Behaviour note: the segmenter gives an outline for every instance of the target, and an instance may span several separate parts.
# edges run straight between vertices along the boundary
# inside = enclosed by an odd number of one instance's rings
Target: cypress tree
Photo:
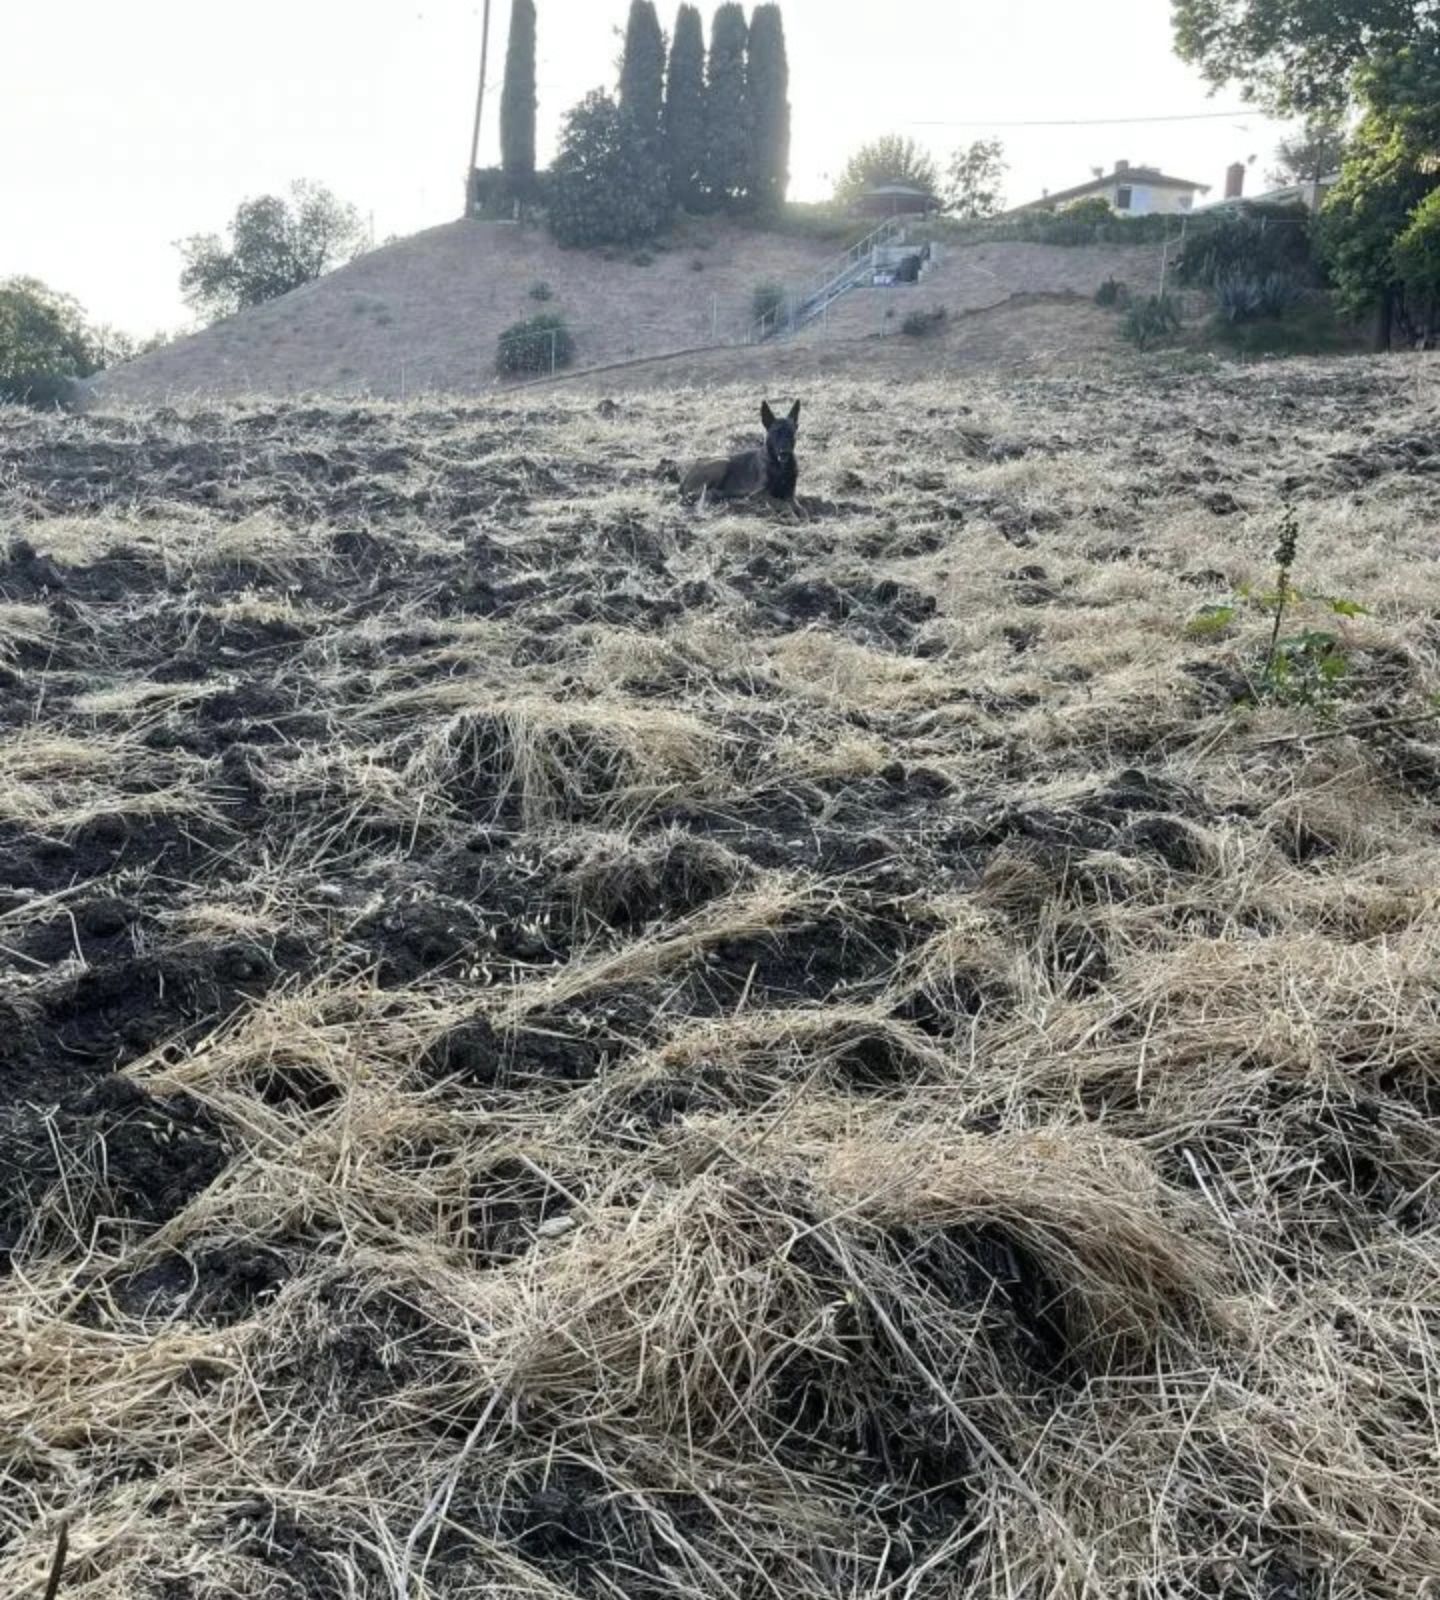
[[[683,3],[678,10],[669,58],[664,117],[665,142],[675,204],[691,211],[700,209],[703,195],[702,179],[705,156],[706,124],[705,54],[702,18],[696,5]]]
[[[712,24],[707,74],[705,187],[708,201],[713,206],[733,209],[745,204],[752,167],[752,126],[746,86],[746,57],[748,30],[742,6],[736,2],[718,6]]]
[[[517,199],[532,190],[535,173],[536,120],[536,13],[534,0],[512,0],[505,73],[501,102],[501,131],[502,167],[509,191]]]
[[[659,134],[663,110],[665,66],[665,43],[653,0],[632,0],[627,27],[620,72],[619,99],[621,111],[636,129],[646,136]]]
[[[790,106],[788,100],[788,62],[783,21],[779,4],[769,3],[756,6],[751,19],[749,35],[747,85],[753,129],[752,169],[749,187],[750,204],[760,213],[774,215],[783,204],[787,190],[790,141]]]

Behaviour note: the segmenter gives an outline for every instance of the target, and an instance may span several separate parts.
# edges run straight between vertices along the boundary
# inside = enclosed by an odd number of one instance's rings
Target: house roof
[[[1316,179],[1283,186],[1252,195],[1228,196],[1212,203],[1203,209],[1210,211],[1221,209],[1237,209],[1249,204],[1280,204],[1303,199],[1304,191],[1314,186],[1323,190],[1332,187],[1339,181],[1340,173],[1338,169]]]
[[[924,186],[900,183],[887,183],[870,186],[862,192],[862,197],[898,195],[929,195],[930,191]]]
[[[1211,186],[1165,174],[1154,168],[1131,166],[1114,170],[1069,189],[1048,194],[1014,209],[1020,211],[1032,209],[1038,206],[1052,206],[1087,197],[1118,183],[1135,184],[1194,192],[1208,193]]]

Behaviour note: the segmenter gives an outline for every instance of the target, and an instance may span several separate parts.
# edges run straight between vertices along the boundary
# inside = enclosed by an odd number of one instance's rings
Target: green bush
[[[1154,214],[1135,216],[1107,211],[1103,215],[1081,212],[1077,219],[1078,205],[1062,212],[1036,211],[999,219],[964,221],[953,219],[931,219],[925,226],[932,237],[959,244],[994,242],[1028,242],[1067,246],[1102,244],[1143,246],[1177,238],[1182,222],[1177,216]]]
[[[1119,216],[1107,200],[1100,196],[1092,196],[1069,205],[1055,215],[1069,223],[1094,225],[1112,222]]]
[[[1126,303],[1129,297],[1128,287],[1122,282],[1110,276],[1097,289],[1094,297],[1096,305],[1108,308],[1118,307]]]
[[[497,371],[503,376],[541,375],[573,364],[575,350],[574,339],[563,317],[554,313],[540,313],[505,330],[498,340]]]
[[[1257,279],[1280,273],[1302,282],[1314,277],[1310,216],[1303,206],[1252,204],[1192,219],[1180,254],[1179,275],[1183,283],[1215,288],[1224,281],[1241,277]]]
[[[532,283],[527,291],[530,299],[539,302],[547,302],[553,298],[553,290],[546,280],[537,280]]]
[[[670,174],[664,163],[658,134],[640,128],[603,92],[593,91],[563,119],[560,147],[547,182],[549,228],[558,243],[566,247],[624,246],[635,247],[653,239],[671,220]]]
[[[1230,356],[1242,359],[1274,356],[1353,353],[1370,347],[1370,331],[1362,325],[1353,324],[1337,314],[1334,304],[1325,296],[1311,296],[1303,299],[1281,319],[1259,319],[1234,323],[1217,315],[1206,329],[1207,340]]]
[[[899,328],[903,335],[914,338],[924,338],[940,330],[947,318],[947,310],[942,305],[925,310],[913,310],[905,315]]]
[[[1142,351],[1161,341],[1178,333],[1180,326],[1179,311],[1170,296],[1154,295],[1131,302],[1121,326],[1122,336]]]
[[[1220,279],[1215,286],[1217,312],[1222,320],[1233,323],[1280,319],[1296,305],[1301,297],[1301,285],[1291,276],[1282,272],[1273,272],[1262,275],[1232,272]]]

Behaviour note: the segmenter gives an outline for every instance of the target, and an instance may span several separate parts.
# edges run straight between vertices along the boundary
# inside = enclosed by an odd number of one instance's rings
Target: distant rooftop
[[[1155,168],[1118,163],[1112,171],[1092,178],[1086,182],[1068,189],[1047,194],[1014,210],[1029,210],[1041,205],[1052,206],[1082,199],[1118,184],[1142,185],[1152,188],[1165,188],[1194,193],[1208,193],[1211,186],[1164,173]]]

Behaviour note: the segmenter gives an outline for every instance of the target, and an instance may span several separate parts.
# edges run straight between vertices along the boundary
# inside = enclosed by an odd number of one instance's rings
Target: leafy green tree
[[[265,302],[313,280],[360,253],[365,241],[358,213],[323,186],[302,180],[291,185],[289,200],[271,194],[242,202],[231,221],[229,248],[215,234],[194,235],[178,244],[185,262],[180,283],[185,302],[211,321]]]
[[[787,48],[780,5],[771,3],[758,5],[753,12],[749,31],[747,85],[752,123],[752,171],[748,186],[751,203],[761,214],[774,215],[783,205],[788,187],[791,128],[791,110],[788,98],[789,76]]]
[[[1411,213],[1406,226],[1395,242],[1394,251],[1396,271],[1408,295],[1428,303],[1428,320],[1433,327],[1440,304],[1440,187],[1436,187]]]
[[[671,210],[668,174],[651,141],[637,140],[630,122],[610,96],[596,89],[564,117],[559,151],[551,169],[549,221],[556,241],[568,247],[638,243],[654,236],[668,222]]]
[[[507,186],[514,197],[523,199],[534,187],[536,155],[536,12],[534,0],[512,0],[504,82],[500,108],[502,167]]]
[[[1244,95],[1284,114],[1342,108],[1349,98],[1351,75],[1358,66],[1419,40],[1434,25],[1434,0],[1172,0],[1175,47],[1180,58],[1194,65],[1216,87],[1237,83]]]
[[[669,58],[664,111],[666,158],[671,177],[672,197],[676,205],[690,211],[700,210],[703,198],[703,171],[705,164],[706,120],[705,53],[702,18],[696,6],[683,3],[678,10]]]
[[[658,135],[662,119],[666,57],[665,42],[653,0],[631,0],[619,78],[619,102],[621,110],[643,136]]]
[[[1318,223],[1318,244],[1342,306],[1355,313],[1378,309],[1381,342],[1388,346],[1396,332],[1410,339],[1433,328],[1436,314],[1431,264],[1440,173],[1440,37],[1434,35],[1422,45],[1409,46],[1370,64],[1357,77],[1357,88],[1366,112],[1354,135],[1338,183],[1328,195]]]
[[[742,7],[736,3],[721,4],[713,17],[707,70],[705,172],[704,186],[710,206],[737,209],[747,202],[752,171],[753,125],[747,85],[747,62],[748,30]]]
[[[940,186],[936,165],[930,154],[913,139],[897,135],[885,135],[860,147],[850,158],[835,188],[835,201],[851,205],[870,188],[887,184],[901,184],[918,188],[932,196],[938,195]]]
[[[81,306],[72,298],[52,290],[36,278],[19,276],[0,281],[0,399],[49,403],[61,398],[74,380],[89,376],[100,367]]]
[[[1277,165],[1268,173],[1269,181],[1277,187],[1315,182],[1338,171],[1346,154],[1347,140],[1343,120],[1335,114],[1320,114],[1307,119],[1300,133],[1280,141],[1275,152]]]
[[[948,167],[946,197],[946,211],[961,219],[980,219],[995,215],[1001,209],[1004,174],[1007,169],[1002,142],[998,139],[980,139],[955,152]]]

